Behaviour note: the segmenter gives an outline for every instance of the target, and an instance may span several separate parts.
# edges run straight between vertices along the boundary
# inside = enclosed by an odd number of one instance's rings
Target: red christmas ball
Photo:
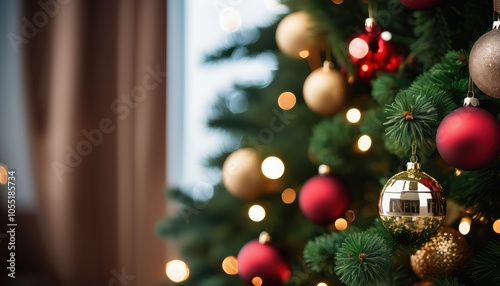
[[[477,170],[485,167],[500,156],[500,125],[496,118],[488,112],[478,107],[466,106],[457,109],[444,118],[437,129],[436,140],[437,149],[443,160],[452,166],[462,170]]]
[[[299,205],[302,212],[309,220],[319,225],[324,225],[332,223],[338,218],[342,217],[349,208],[351,203],[350,195],[346,187],[338,178],[328,175],[316,175],[305,182],[301,189],[299,196]]]
[[[259,278],[262,280],[260,285],[280,285],[287,281],[291,274],[291,269],[288,263],[274,246],[267,244],[261,244],[256,239],[247,243],[240,251],[237,258],[238,264],[238,274],[245,282],[252,285],[257,285],[251,281]]]
[[[401,3],[407,7],[414,10],[424,10],[432,8],[436,6],[442,2],[442,0],[400,0]]]
[[[391,72],[396,71],[403,60],[402,55],[397,52],[391,43],[390,40],[392,36],[389,32],[383,32],[378,28],[374,26],[369,27],[367,26],[364,31],[359,33],[350,39],[348,47],[349,55],[351,60],[357,67],[357,76],[362,80],[368,80],[374,77],[377,71],[382,71]]]

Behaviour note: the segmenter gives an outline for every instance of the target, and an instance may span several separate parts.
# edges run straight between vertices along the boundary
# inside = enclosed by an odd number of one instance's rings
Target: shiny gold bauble
[[[422,279],[426,279],[435,276],[456,276],[463,270],[465,265],[472,256],[472,253],[467,242],[462,234],[456,230],[448,227],[443,227],[439,233],[424,244],[422,248],[418,250],[415,254],[411,256],[410,260],[412,268],[415,274]]]
[[[340,72],[334,69],[330,62],[325,62],[324,66],[313,71],[306,79],[303,86],[303,95],[306,105],[314,112],[320,115],[327,116],[331,116],[338,112],[342,108],[346,101],[347,95],[347,82],[345,76]]]
[[[316,37],[312,31],[313,25],[311,18],[307,12],[299,11],[290,14],[283,18],[279,24],[278,24],[275,36],[278,47],[285,55],[296,58],[300,58],[299,53],[303,51],[310,51],[316,44]]]
[[[444,196],[442,187],[435,179],[424,172],[420,171],[420,165],[417,163],[407,163],[407,171],[401,172],[391,177],[384,187],[381,193],[379,203],[379,212],[382,224],[391,234],[394,238],[403,243],[421,243],[426,241],[438,232],[442,225],[445,219],[446,209],[446,201]]]
[[[249,200],[254,199],[260,196],[264,193],[266,180],[261,171],[261,167],[262,159],[256,150],[249,148],[243,148],[235,151],[227,157],[222,167],[222,181],[228,192],[238,198]]]
[[[469,69],[471,78],[478,88],[486,94],[492,97],[500,98],[500,29],[493,29],[483,35],[476,41],[471,50],[469,58]]]

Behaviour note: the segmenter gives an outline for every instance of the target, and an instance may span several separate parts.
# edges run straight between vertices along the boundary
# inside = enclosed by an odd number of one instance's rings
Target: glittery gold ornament
[[[379,203],[379,212],[382,224],[391,233],[394,238],[404,243],[419,243],[427,241],[430,237],[437,233],[444,222],[446,210],[446,201],[444,196],[442,187],[435,179],[424,172],[420,171],[420,164],[416,163],[407,163],[407,171],[401,172],[391,177],[384,187],[381,193]]]
[[[472,256],[472,253],[467,242],[462,234],[456,230],[448,227],[443,227],[439,233],[424,244],[422,248],[417,251],[410,259],[412,268],[415,274],[422,279],[426,279],[433,276],[451,276],[459,274]]]

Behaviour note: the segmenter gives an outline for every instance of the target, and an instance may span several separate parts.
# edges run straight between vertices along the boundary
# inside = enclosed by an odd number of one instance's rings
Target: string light
[[[296,198],[296,194],[295,190],[291,188],[288,188],[283,191],[281,196],[282,200],[285,204],[290,204],[294,202]]]
[[[291,92],[286,91],[288,92],[283,92],[278,98],[278,105],[281,109],[285,110],[289,110],[293,108],[295,106],[296,102],[296,96]]]
[[[346,116],[347,120],[351,123],[356,123],[360,121],[361,117],[361,112],[356,108],[352,108],[347,111]]]
[[[229,256],[225,258],[222,263],[222,268],[225,273],[229,275],[234,275],[238,274],[238,263],[236,257],[232,256]]]
[[[263,284],[263,280],[260,277],[256,276],[258,277],[254,277],[252,280],[252,284],[255,286],[260,286]]]
[[[341,231],[346,229],[348,225],[347,221],[343,218],[340,218],[336,220],[334,224],[336,229],[340,231]]]
[[[326,283],[322,282],[321,282],[316,285],[318,286],[328,286]]]
[[[500,219],[497,219],[493,224],[493,231],[496,233],[500,234]]]
[[[390,41],[392,38],[392,36],[391,32],[387,31],[383,31],[385,32],[382,32],[380,36],[381,36],[381,38],[385,41]]]
[[[8,171],[6,167],[4,165],[0,164],[0,184],[4,185],[5,184],[7,183],[7,177],[8,177],[7,175]]]
[[[301,51],[300,50],[299,55],[300,57],[305,59],[306,58],[309,56],[309,51],[305,50]]]
[[[463,217],[465,218],[462,218],[458,228],[460,233],[464,235],[466,235],[470,232],[471,224],[471,219],[469,218]]]
[[[180,282],[185,281],[189,276],[189,269],[186,263],[180,260],[172,260],[166,264],[166,274],[168,278],[172,281],[177,283]]]
[[[369,51],[369,47],[367,42],[360,38],[354,38],[349,44],[348,49],[351,56],[355,58],[360,59],[364,58],[368,53]]]
[[[358,140],[358,147],[360,151],[365,152],[369,150],[371,148],[372,142],[371,138],[367,135],[362,135]]]
[[[262,206],[258,205],[252,205],[249,209],[248,214],[249,218],[253,221],[255,222],[259,222],[263,220],[265,218],[266,214],[265,210]]]
[[[345,218],[348,223],[352,223],[355,219],[355,212],[352,210],[347,210],[345,214]]]
[[[264,175],[268,178],[273,179],[277,179],[281,177],[284,173],[285,169],[285,167],[283,163],[279,158],[274,156],[269,156],[271,157],[268,157],[262,162],[261,169]]]

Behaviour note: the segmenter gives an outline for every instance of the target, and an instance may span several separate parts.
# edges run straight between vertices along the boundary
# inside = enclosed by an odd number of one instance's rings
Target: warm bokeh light
[[[300,57],[305,59],[306,58],[309,56],[309,51],[305,50],[303,50],[299,52],[299,55]]]
[[[335,4],[340,4],[344,2],[344,0],[333,0],[331,1]],[[318,286],[320,286],[319,283]],[[324,285],[326,286],[326,284]]]
[[[500,234],[500,219],[497,219],[493,224],[493,231],[496,233]]]
[[[262,162],[261,169],[264,175],[268,178],[273,179],[277,179],[281,177],[284,173],[285,169],[284,163],[278,158],[274,156],[269,156],[271,157],[268,157]]]
[[[367,42],[360,38],[354,38],[349,44],[348,51],[349,49],[349,54],[353,57],[359,59],[363,58],[367,55],[369,51],[369,47],[367,43]]]
[[[254,277],[252,280],[252,284],[255,286],[261,286],[263,284],[263,280],[259,277]]]
[[[321,282],[316,285],[318,286],[328,286],[326,283],[322,282]]]
[[[166,274],[169,279],[174,282],[181,282],[186,280],[189,276],[189,269],[186,263],[180,260],[172,260],[166,264]]]
[[[321,164],[318,168],[318,173],[321,175],[325,175],[330,174],[331,169],[329,165],[323,164]]]
[[[222,263],[222,268],[225,273],[229,275],[234,275],[238,274],[238,263],[236,257],[232,256],[229,256],[225,258]]]
[[[392,35],[391,32],[387,31],[385,31],[381,33],[380,37],[385,41],[390,41],[392,39]]]
[[[346,229],[348,225],[347,221],[343,218],[340,218],[336,220],[334,224],[336,229],[340,231],[341,231]]]
[[[361,117],[361,112],[356,108],[352,108],[347,111],[346,116],[347,120],[351,123],[356,123],[360,121]]]
[[[363,135],[358,139],[358,143],[357,144],[360,151],[365,152],[369,150],[372,144],[372,142],[371,138],[367,135]]]
[[[369,66],[367,64],[363,64],[361,67],[361,70],[365,72],[367,72],[369,70]]]
[[[348,84],[353,84],[355,81],[355,77],[353,76],[349,76],[348,79]]]
[[[470,232],[471,224],[471,219],[469,218],[462,218],[458,228],[460,233],[464,235],[468,234]]]
[[[278,98],[278,104],[281,109],[285,110],[289,110],[293,108],[295,106],[296,102],[296,96],[291,92],[282,92]]]
[[[262,206],[258,205],[252,205],[249,209],[248,214],[249,218],[253,221],[258,222],[262,221],[265,218],[266,214],[265,210]]]
[[[296,198],[296,194],[295,190],[291,188],[288,188],[283,191],[281,196],[282,200],[285,204],[290,204],[294,202]]]
[[[455,176],[460,176],[462,174],[462,170],[458,169],[455,169]]]
[[[223,9],[222,9],[219,14],[219,24],[222,29],[223,30],[227,32],[234,32],[238,30],[241,26],[242,22],[242,18],[240,13],[239,12],[239,11],[232,7],[227,7]]]
[[[5,183],[6,185],[8,176],[8,171],[6,167],[4,165],[0,164],[0,184],[4,185]]]
[[[348,223],[352,223],[355,219],[355,212],[352,210],[347,210],[345,214],[345,218]]]

